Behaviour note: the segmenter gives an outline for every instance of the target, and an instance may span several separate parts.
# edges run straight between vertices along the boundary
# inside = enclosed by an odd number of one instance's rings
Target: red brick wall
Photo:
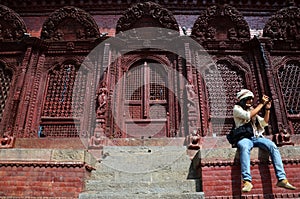
[[[76,165],[57,165],[43,164],[45,165],[37,164],[26,164],[23,163],[19,164],[0,164],[0,174],[1,178],[0,185],[0,198],[5,198],[18,197],[22,198],[27,197],[52,197],[59,198],[57,197],[70,198],[77,198],[80,192],[83,190],[84,180],[89,173],[84,166]]]
[[[243,196],[243,198],[272,198],[276,197],[281,198],[285,197],[288,198],[300,198],[300,193],[299,189],[300,185],[300,160],[293,160],[295,161],[290,161],[284,165],[288,180],[295,186],[298,187],[298,190],[287,190],[280,188],[276,187],[277,180],[275,175],[274,170],[272,165],[266,163],[252,162],[251,171],[252,176],[253,180],[252,182],[254,186],[250,193],[241,193],[242,184],[241,177],[241,173],[239,164],[231,164],[215,163],[207,164],[202,167],[202,180],[203,190],[206,199],[221,198],[233,198]]]

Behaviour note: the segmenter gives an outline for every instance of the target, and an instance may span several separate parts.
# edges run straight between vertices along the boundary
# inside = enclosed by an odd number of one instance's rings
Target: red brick
[[[25,197],[67,197],[76,198],[82,190],[85,176],[87,176],[85,168],[73,167],[68,168],[66,167],[56,167],[52,168],[45,165],[47,167],[33,167],[24,165],[22,166],[4,167],[0,167],[1,176],[6,180],[0,182],[0,195],[6,196]]]

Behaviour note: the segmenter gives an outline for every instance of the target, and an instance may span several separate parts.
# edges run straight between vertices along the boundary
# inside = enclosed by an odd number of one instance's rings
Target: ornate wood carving
[[[118,20],[116,29],[116,33],[119,33],[121,31],[125,31],[134,28],[136,28],[138,21],[142,18],[149,17],[155,20],[155,22],[149,20],[149,24],[144,25],[141,27],[162,27],[175,30],[179,30],[178,24],[177,24],[176,20],[173,15],[170,11],[153,2],[147,2],[143,3],[139,3],[129,8],[119,20]]]
[[[247,23],[243,17],[237,9],[233,7],[228,5],[222,6],[212,6],[201,12],[198,18],[194,24],[191,35],[195,37],[199,42],[208,41],[222,41],[222,40],[238,42],[244,41],[248,41],[250,38],[250,34],[249,27]]]
[[[56,41],[65,40],[79,40],[92,39],[99,38],[100,33],[97,25],[92,16],[83,10],[73,7],[67,6],[69,7],[64,7],[58,10],[51,14],[49,18],[44,23],[41,34],[41,39],[56,40]]]
[[[12,10],[4,6],[0,5],[0,41],[13,41],[20,40],[24,37],[24,33],[26,33],[26,27],[24,22],[20,16]]]
[[[300,8],[299,8],[293,6],[286,8],[282,9],[272,16],[266,24],[263,31],[263,35],[266,37],[269,37],[275,40],[295,40],[299,41],[300,39]]]

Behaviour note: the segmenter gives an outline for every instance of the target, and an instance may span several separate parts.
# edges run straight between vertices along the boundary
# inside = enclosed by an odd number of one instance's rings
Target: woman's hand
[[[271,104],[272,101],[271,100],[267,102],[265,106],[265,109],[268,110],[271,108],[272,102]]]
[[[264,105],[268,104],[270,102],[270,98],[266,95],[263,95],[262,100],[261,104],[262,103]]]

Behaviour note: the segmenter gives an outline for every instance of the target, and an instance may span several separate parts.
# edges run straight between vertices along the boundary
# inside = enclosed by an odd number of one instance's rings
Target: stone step
[[[189,174],[188,168],[185,169],[187,170],[180,170],[176,171],[164,169],[150,172],[148,173],[128,173],[119,171],[103,172],[94,172],[91,177],[90,179],[93,180],[97,180],[100,182],[111,182],[109,183],[116,182],[152,182],[169,181],[174,180],[172,181],[178,180],[187,179]]]
[[[191,162],[185,146],[103,146],[102,151],[103,155],[100,160],[95,166],[96,170],[92,171],[91,176],[85,183],[85,191],[81,193],[79,198],[85,199],[102,198],[122,198],[122,199],[126,198],[130,199],[141,198],[149,199],[154,198],[168,198],[172,199],[197,198],[204,198],[203,193],[199,192],[200,183],[199,179],[188,180],[190,170]]]
[[[113,194],[105,194],[98,192],[84,192],[86,193],[82,193],[79,195],[79,199],[127,199],[204,199],[204,194],[203,192],[191,193],[149,193],[151,194],[143,193],[136,194],[122,193],[118,192]]]
[[[117,183],[119,182],[110,183],[106,183],[100,182],[96,180],[88,180],[85,185],[85,190],[88,191],[97,191],[103,193],[114,193],[117,189],[119,192],[128,193],[133,193],[137,194],[142,193],[189,193],[196,192],[196,182],[193,180],[172,181],[156,182],[153,183],[149,182],[134,182],[136,183],[129,182]]]
[[[122,154],[128,152],[126,153],[137,154],[146,154],[155,152],[159,152],[163,154],[168,153],[181,153],[184,151],[186,151],[186,146],[105,146],[103,147],[103,151],[104,153],[108,152],[112,154]]]
[[[131,146],[113,147],[109,146],[103,148],[103,157],[101,161],[101,170],[106,169],[102,167],[104,165],[109,168],[120,171],[128,173],[147,173],[157,171],[166,168],[170,168],[177,171],[183,169],[185,170],[189,168],[190,160],[188,156],[186,151],[186,147],[182,146]]]

